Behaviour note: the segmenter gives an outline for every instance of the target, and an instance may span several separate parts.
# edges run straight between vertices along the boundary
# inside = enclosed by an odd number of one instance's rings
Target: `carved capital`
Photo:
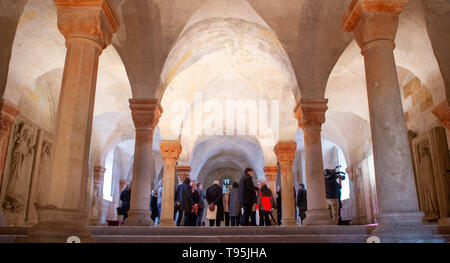
[[[386,45],[393,49],[396,47],[394,42],[398,26],[398,16],[409,0],[353,0],[350,6],[347,10],[342,21],[342,27],[344,31],[350,32],[354,32],[354,36],[356,41],[362,50],[362,54],[364,55],[366,50],[377,45]]]
[[[448,130],[450,130],[450,99],[446,99],[440,103],[436,106],[434,108],[432,111],[433,114],[437,117],[444,127]]]
[[[301,99],[297,105],[294,111],[295,117],[298,121],[299,127],[303,129],[316,129],[320,130],[322,125],[325,121],[325,113],[328,108],[327,105],[328,99]]]
[[[101,166],[95,166],[94,169],[94,187],[96,190],[100,186],[102,179],[103,181],[104,174],[106,170],[107,169]]]
[[[163,110],[159,103],[158,99],[129,99],[130,107],[132,114],[132,118],[135,126],[136,132],[136,145],[140,145],[153,142],[153,132],[158,123]]]
[[[175,164],[177,161],[182,150],[182,149],[181,145],[179,141],[161,141],[160,143],[161,155],[163,159],[165,164],[167,163],[170,164]]]
[[[183,181],[185,178],[190,176],[191,168],[190,166],[180,165],[178,166],[177,167],[177,175],[180,181]]]
[[[364,16],[369,13],[388,13],[396,15],[400,14],[403,9],[407,4],[408,0],[353,0],[350,5],[345,14],[342,21],[342,27],[344,31],[348,32],[352,32]]]
[[[266,180],[270,182],[276,181],[277,174],[278,168],[278,166],[265,166],[264,168]]]
[[[347,167],[346,170],[345,170],[348,175],[350,180],[353,181],[354,181],[355,177],[354,179],[354,172],[352,167]]]
[[[297,143],[294,141],[286,141],[282,142],[278,142],[276,146],[274,147],[274,151],[277,157],[278,162],[283,165],[284,164],[292,164],[293,160],[294,160],[295,154],[297,147]]]
[[[58,27],[60,31],[64,36],[66,40],[66,45],[74,41],[80,41],[89,43],[94,45],[101,51],[107,47],[111,42],[112,35],[116,32],[119,25],[117,17],[113,9],[107,0],[54,0],[57,9],[58,21]]]
[[[0,140],[1,140],[9,135],[9,133],[11,126],[15,121],[16,116],[18,115],[20,111],[18,107],[11,103],[5,100],[1,100],[0,113]]]

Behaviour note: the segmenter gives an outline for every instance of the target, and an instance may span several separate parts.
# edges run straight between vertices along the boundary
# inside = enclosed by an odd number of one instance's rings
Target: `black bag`
[[[125,212],[123,208],[122,207],[118,207],[116,208],[117,210],[117,214],[120,215],[124,215],[125,213],[123,212]]]

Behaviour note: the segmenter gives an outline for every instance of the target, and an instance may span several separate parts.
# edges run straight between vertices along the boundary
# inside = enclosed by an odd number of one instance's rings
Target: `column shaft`
[[[292,170],[292,164],[297,146],[295,141],[289,141],[287,142],[278,142],[274,149],[275,153],[280,164],[281,174],[281,191],[282,201],[281,199],[282,207],[282,226],[297,226],[296,222],[295,213],[294,186],[294,180]]]
[[[271,189],[273,197],[275,198],[276,192],[276,182],[277,176],[278,166],[265,166],[264,168],[266,180],[270,189]]]
[[[125,222],[126,225],[139,226],[143,225],[147,226],[154,225],[150,218],[150,200],[153,181],[153,172],[154,170],[152,158],[153,148],[153,133],[161,115],[162,109],[157,99],[130,99],[130,106],[136,130],[136,137],[134,157],[133,176],[131,184],[131,195],[129,215]]]
[[[103,192],[101,188],[106,168],[105,168],[101,166],[95,166],[94,169],[93,195],[92,202],[92,210],[90,222],[91,225],[99,225],[101,220],[102,206],[103,196]]]
[[[422,221],[423,215],[419,210],[410,152],[396,68],[393,51],[395,45],[394,41],[398,25],[398,16],[408,0],[378,0],[374,6],[373,1],[361,0],[357,4],[350,7],[343,20],[343,27],[345,31],[353,31],[356,41],[361,48],[365,64],[366,80],[373,148],[379,213],[376,216],[379,224],[372,234],[379,236],[383,242],[403,242],[418,241],[432,238],[431,233],[423,227]]]
[[[329,225],[333,223],[329,215],[329,211],[327,207],[326,198],[323,165],[323,160],[321,140],[321,127],[325,120],[325,113],[327,109],[327,99],[321,99],[313,100],[311,99],[302,99],[295,109],[296,117],[299,122],[299,127],[303,129],[304,135],[305,163],[306,178],[307,198],[307,206],[306,217],[304,221],[304,225]]]
[[[112,35],[117,30],[118,22],[107,0],[87,3],[81,1],[61,0],[55,0],[58,18],[58,28],[65,37],[67,49],[55,128],[52,152],[53,157],[50,170],[50,181],[45,199],[37,210],[39,223],[29,231],[28,241],[37,242],[65,242],[67,237],[73,235],[79,236],[83,242],[90,241],[90,233],[87,227],[90,205],[87,200],[89,156],[93,115],[99,56],[104,48],[110,44]]]
[[[160,145],[162,157],[164,161],[163,188],[161,208],[161,213],[160,226],[174,226],[174,202],[175,170],[176,164],[182,149],[180,143],[177,141],[162,141]]]

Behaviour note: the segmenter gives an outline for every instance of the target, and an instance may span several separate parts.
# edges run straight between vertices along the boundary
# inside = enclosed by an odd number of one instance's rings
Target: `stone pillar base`
[[[446,218],[442,218],[438,220],[438,225],[441,226],[450,226],[450,218],[448,217]]]
[[[376,215],[378,221],[378,225],[372,233],[372,236],[376,236],[379,237],[382,243],[438,243],[445,242],[444,239],[434,236],[433,235],[431,228],[425,227],[422,221],[423,217],[423,212],[402,212],[400,213],[380,213]]]
[[[175,226],[175,223],[173,219],[161,219],[158,226]]]
[[[328,209],[320,209],[310,210],[309,208],[306,212],[306,217],[303,223],[303,225],[335,225],[330,217]]]
[[[93,226],[97,226],[101,225],[100,218],[91,218],[89,222],[89,225]]]
[[[68,238],[72,236],[78,237],[82,243],[89,243],[93,242],[90,231],[87,226],[87,216],[83,211],[68,209],[61,209],[51,206],[37,208],[37,212],[39,220],[38,224],[32,227],[28,231],[28,236],[24,238],[17,238],[16,242],[23,243],[66,243]]]
[[[296,219],[284,219],[282,218],[281,222],[281,226],[283,227],[290,226],[298,226],[297,223]]]
[[[150,218],[150,212],[151,211],[147,210],[135,209],[137,210],[130,210],[128,213],[128,217],[126,220],[124,225],[129,226],[154,226],[153,222]]]

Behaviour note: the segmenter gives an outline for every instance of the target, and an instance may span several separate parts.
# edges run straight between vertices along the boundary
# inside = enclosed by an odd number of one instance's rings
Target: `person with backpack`
[[[270,214],[272,211],[276,206],[276,204],[271,191],[265,183],[263,181],[261,188],[260,195],[258,199],[259,209],[261,218],[260,219],[261,224],[259,225],[261,226],[265,225],[266,226],[271,226]]]

